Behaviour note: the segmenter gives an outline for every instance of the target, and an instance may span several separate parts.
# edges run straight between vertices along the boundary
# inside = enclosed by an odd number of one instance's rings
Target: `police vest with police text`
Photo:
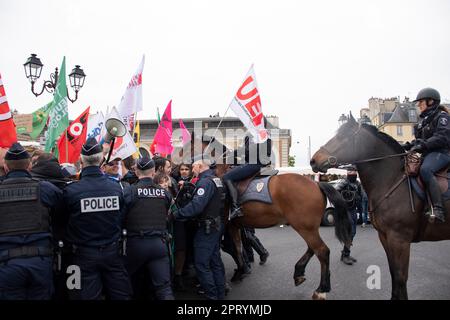
[[[0,236],[26,235],[43,232],[50,232],[49,211],[41,202],[40,197],[40,188],[39,181],[29,178],[9,178],[0,182]]]
[[[215,218],[223,216],[224,204],[224,198],[223,200],[224,190],[223,185],[221,179],[217,177],[211,176],[213,177],[207,177],[207,179],[211,179],[214,183],[216,189],[214,194],[198,219],[202,220],[209,218]]]
[[[126,225],[127,231],[130,233],[138,233],[146,231],[167,231],[167,214],[168,210],[166,196],[167,191],[160,187],[155,185],[139,181],[139,182],[132,186],[132,191],[135,199],[137,200],[127,214]]]

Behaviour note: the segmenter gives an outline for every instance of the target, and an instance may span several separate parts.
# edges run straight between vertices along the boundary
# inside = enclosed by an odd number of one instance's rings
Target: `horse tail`
[[[352,227],[349,214],[348,213],[346,203],[339,192],[335,188],[329,184],[325,182],[319,182],[319,187],[322,192],[330,201],[334,205],[335,234],[339,241],[345,244],[350,243],[351,239],[351,229]]]

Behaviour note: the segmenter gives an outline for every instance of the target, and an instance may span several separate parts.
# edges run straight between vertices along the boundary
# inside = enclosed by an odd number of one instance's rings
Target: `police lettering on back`
[[[163,198],[166,196],[165,191],[166,190],[154,188],[137,188],[137,193],[138,197],[143,198]]]
[[[105,211],[120,210],[119,200],[119,196],[109,196],[107,197],[85,198],[84,198],[80,200],[81,204],[81,211],[82,213],[89,212],[98,212]]]

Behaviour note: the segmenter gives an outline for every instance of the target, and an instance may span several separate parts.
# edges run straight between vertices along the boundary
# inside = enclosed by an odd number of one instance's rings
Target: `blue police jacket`
[[[215,177],[213,169],[210,169],[203,172],[199,175],[199,179],[196,184],[196,190],[191,201],[184,207],[178,210],[176,214],[176,218],[192,218],[197,216],[201,214],[204,210],[214,195],[217,189],[214,182],[209,177]]]
[[[51,234],[47,232],[42,232],[28,235],[26,236],[21,235],[7,236],[0,237],[0,250],[4,250],[20,246],[33,244],[33,246],[46,247],[50,247],[51,243]],[[48,208],[55,208],[57,213],[59,213],[62,207],[62,191],[51,183],[46,181],[39,181],[40,191],[40,200],[43,205]],[[10,178],[32,178],[30,172],[23,170],[15,170],[8,173],[3,180]]]
[[[64,190],[63,197],[68,214],[67,239],[72,244],[84,246],[100,246],[107,245],[119,240],[121,233],[121,229],[124,213],[124,201],[122,189],[119,184],[113,181],[103,174],[98,166],[90,166],[83,169],[81,173],[80,180],[69,184]]]

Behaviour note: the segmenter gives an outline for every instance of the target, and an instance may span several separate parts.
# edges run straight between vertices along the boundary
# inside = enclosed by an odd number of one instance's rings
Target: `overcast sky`
[[[70,117],[74,118],[90,104],[92,111],[105,110],[107,106],[117,105],[143,54],[146,58],[143,79],[144,111],[137,116],[141,119],[155,118],[156,106],[163,110],[169,100],[173,99],[172,109],[173,117],[199,117],[225,111],[252,63],[254,63],[264,114],[280,116],[280,127],[291,129],[293,139],[291,154],[296,156],[298,165],[306,165],[308,136],[311,136],[313,153],[336,132],[339,115],[352,110],[356,115],[371,97],[415,96],[422,87],[432,86],[439,90],[445,102],[450,100],[450,1],[445,0],[309,1],[261,0],[187,1],[102,1],[0,0],[0,69],[10,106],[22,113],[30,113],[52,99],[48,92],[37,98],[31,93],[22,65],[31,53],[37,53],[44,65],[41,78],[47,79],[66,55],[68,73],[78,63],[88,76],[77,103],[69,104]]]

